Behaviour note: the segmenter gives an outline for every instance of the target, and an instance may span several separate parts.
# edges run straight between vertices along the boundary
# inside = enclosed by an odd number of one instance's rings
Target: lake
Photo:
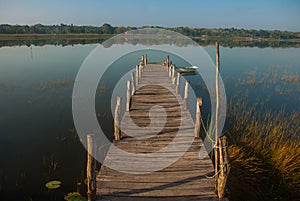
[[[58,45],[0,47],[0,54],[0,159],[0,200],[34,200],[39,199],[62,200],[64,195],[70,192],[78,191],[85,192],[85,176],[86,152],[77,135],[72,116],[72,94],[74,82],[77,74],[86,57],[100,44],[87,44],[85,45],[62,46]],[[269,110],[275,113],[284,109],[287,116],[294,111],[300,111],[300,83],[299,79],[300,69],[300,48],[274,48],[240,47],[236,48],[220,47],[221,76],[224,82],[227,98],[227,102],[241,100],[245,100],[248,105],[258,103],[260,110],[265,111]],[[111,65],[100,81],[96,95],[96,113],[101,126],[108,137],[112,139],[113,122],[112,118],[110,100],[114,87],[121,77],[129,71],[134,69],[142,54],[147,53],[149,61],[162,61],[166,54],[155,50],[155,46],[147,46],[148,50],[140,51],[121,57]],[[207,121],[210,111],[210,102],[208,94],[199,75],[184,76],[189,81],[197,96],[202,96],[207,105],[202,109]],[[45,183],[52,180],[60,180],[63,184],[58,190],[49,190],[45,187]],[[178,66],[186,66],[191,65],[181,58],[170,53],[170,59]],[[203,47],[211,57],[215,57],[214,46]],[[118,44],[124,48],[128,44]]]

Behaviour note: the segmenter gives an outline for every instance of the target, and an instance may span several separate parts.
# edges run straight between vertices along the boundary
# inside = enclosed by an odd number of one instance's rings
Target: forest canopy
[[[123,33],[127,31],[138,29],[137,27],[124,26],[116,27],[112,26],[106,23],[101,26],[77,26],[72,24],[48,25],[37,24],[29,26],[30,25],[20,25],[0,24],[0,34],[48,34],[52,35],[61,34],[118,34]],[[164,28],[166,29],[178,32],[187,36],[194,37],[202,37],[206,36],[213,37],[222,37],[226,38],[239,37],[262,38],[270,38],[282,40],[287,39],[300,39],[300,32],[292,32],[276,30],[261,30],[247,29],[225,28],[200,28],[178,27],[173,28]],[[162,28],[164,27],[152,26],[146,26],[142,27],[138,27],[141,28]]]

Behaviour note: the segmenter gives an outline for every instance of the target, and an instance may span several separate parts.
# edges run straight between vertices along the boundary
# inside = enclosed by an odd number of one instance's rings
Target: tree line
[[[0,34],[50,34],[54,35],[59,34],[118,34],[123,33],[127,31],[138,29],[138,27],[123,26],[117,27],[112,26],[106,23],[99,27],[93,26],[77,26],[72,24],[70,25],[63,24],[57,25],[47,25],[37,24],[29,26],[30,25],[20,25],[0,24]],[[181,33],[181,34],[192,37],[201,37],[206,36],[210,37],[227,38],[245,37],[254,38],[270,38],[282,40],[283,39],[300,39],[300,32],[293,32],[274,30],[259,30],[249,29],[223,28],[199,28],[179,27],[174,28],[165,28],[166,29]],[[145,26],[139,28],[164,28],[158,26]]]

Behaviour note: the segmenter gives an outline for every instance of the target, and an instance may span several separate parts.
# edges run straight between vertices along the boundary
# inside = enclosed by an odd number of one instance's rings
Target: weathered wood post
[[[177,72],[177,81],[176,90],[176,94],[179,94],[180,92],[180,74],[181,73]]]
[[[147,58],[147,54],[145,54],[144,57],[144,65],[147,65],[148,61]]]
[[[175,66],[176,65],[172,64],[172,84],[175,85]]]
[[[126,101],[126,111],[128,112],[130,109],[130,97],[131,99],[130,90],[130,82],[132,81],[128,80],[127,82],[127,86]]]
[[[201,121],[202,116],[201,115],[202,99],[202,97],[198,97],[197,99],[196,106],[196,112],[195,127],[194,134],[195,138],[200,138]]]
[[[170,64],[169,63],[169,55],[167,55],[166,60],[166,65],[168,68]]]
[[[88,134],[87,137],[87,152],[88,150],[87,157],[87,170],[86,168],[87,174],[87,193],[88,201],[94,201],[96,198],[96,172],[95,174],[96,168],[96,162],[93,156],[95,155],[95,148],[94,135],[92,134]]]
[[[136,85],[138,85],[139,81],[139,68],[137,64],[136,67],[136,74],[135,72],[136,78]]]
[[[145,62],[144,61],[144,55],[141,56],[140,66],[143,66]]]
[[[142,66],[141,65],[137,65],[139,66],[139,71],[138,69],[139,72],[139,76],[138,74],[139,78],[139,80],[142,76]]]
[[[167,56],[164,58],[163,65],[164,66],[168,67],[167,62],[167,60],[168,56]]]
[[[132,88],[131,95],[134,95],[135,91],[135,81],[134,76],[135,78],[134,73],[133,71],[131,74],[131,84]]]
[[[219,152],[218,154],[219,139],[218,135],[219,131],[218,125],[219,111],[219,94],[218,89],[219,85],[218,81],[219,77],[219,45],[217,41],[215,45],[216,49],[216,76],[215,74],[216,80],[215,79],[216,85],[216,102],[215,127],[215,143],[214,147],[215,153],[215,189],[217,192],[218,195],[218,187],[219,167]]]
[[[121,105],[121,97],[119,96],[118,95],[115,109],[114,118],[114,139],[117,141],[121,139],[120,121],[120,117]]]
[[[230,170],[228,158],[228,149],[227,138],[226,136],[222,136],[219,140],[219,152],[220,168],[219,172],[220,171],[218,179],[218,186],[217,193],[218,191],[218,196],[220,199],[224,197],[225,193],[225,189],[229,173]]]
[[[188,102],[188,91],[189,85],[188,81],[187,80],[185,84],[184,99],[183,107],[185,107],[182,109],[187,110]]]
[[[169,77],[169,67],[166,67],[166,71],[168,74]]]

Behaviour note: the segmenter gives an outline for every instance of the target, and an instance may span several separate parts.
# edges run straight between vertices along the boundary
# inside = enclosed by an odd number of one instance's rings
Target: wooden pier
[[[137,166],[143,169],[143,167],[155,168],[154,160],[149,159],[148,161],[141,163],[137,163],[131,158],[127,158],[118,154],[109,151],[97,176],[96,193],[97,200],[190,200],[219,200],[215,192],[215,179],[213,176],[215,171],[211,160],[208,155],[200,160],[199,155],[200,148],[204,146],[202,141],[199,137],[199,125],[195,125],[187,108],[188,88],[188,82],[185,86],[185,95],[183,100],[179,94],[180,74],[175,76],[174,66],[170,66],[167,58],[164,63],[150,64],[146,63],[146,58],[142,58],[142,62],[136,69],[136,76],[132,75],[132,80],[127,82],[127,96],[126,111],[119,123],[118,122],[121,98],[118,98],[115,114],[115,138],[114,145],[118,148],[130,153],[140,154],[141,153],[152,153],[161,150],[171,142],[177,135],[177,139],[171,150],[162,151],[160,154],[172,157],[182,150],[179,148],[191,140],[191,144],[187,150],[180,158],[169,166],[163,169],[149,173],[139,174]],[[112,164],[124,171],[117,171],[105,166]],[[198,107],[202,104],[199,98]],[[149,117],[149,110],[151,113],[151,121]],[[160,108],[155,106],[163,107],[164,111]],[[200,107],[196,115],[199,115]],[[160,161],[161,164],[166,161]]]

